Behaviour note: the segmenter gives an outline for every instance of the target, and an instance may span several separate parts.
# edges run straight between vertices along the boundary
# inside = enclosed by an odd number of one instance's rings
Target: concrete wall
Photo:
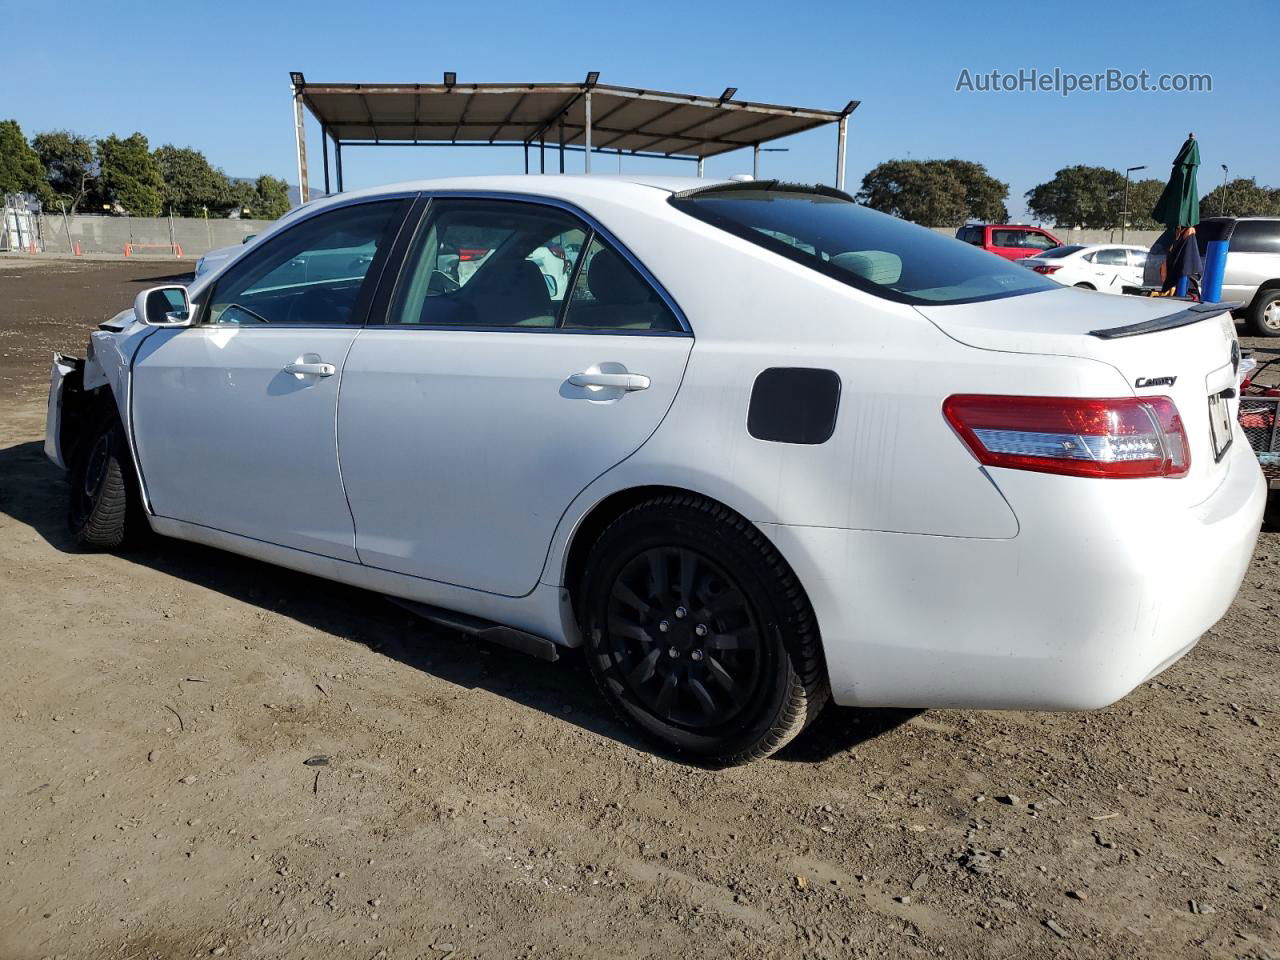
[[[126,245],[153,245],[135,247],[131,255],[170,257],[175,255],[170,244],[175,242],[181,249],[183,258],[194,260],[210,249],[241,243],[246,235],[262,233],[274,221],[189,218],[154,218],[78,216],[63,218],[59,215],[44,214],[37,219],[44,252],[62,254],[73,253],[72,243],[78,243],[82,254],[124,255]],[[1050,231],[1067,243],[1097,243],[1120,242],[1120,232],[1103,230],[1060,230],[1055,228]],[[1128,230],[1125,243],[1149,247],[1159,235],[1159,231]],[[955,228],[932,228],[935,232],[954,237]]]
[[[44,251],[50,253],[73,253],[72,244],[78,243],[82,254],[102,254],[123,255],[128,244],[160,246],[138,246],[132,251],[135,256],[174,257],[173,242],[179,246],[184,259],[195,259],[211,249],[241,243],[246,235],[261,233],[275,221],[256,220],[185,218],[150,218],[83,216],[66,217],[45,214],[39,218]]]

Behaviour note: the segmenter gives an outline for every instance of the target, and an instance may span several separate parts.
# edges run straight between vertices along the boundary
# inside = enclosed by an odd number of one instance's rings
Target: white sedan
[[[1090,296],[953,240],[865,208],[835,190],[756,182],[555,176],[447,179],[340,195],[297,209],[224,269],[184,287],[155,287],[92,335],[88,360],[55,357],[45,449],[70,474],[70,525],[80,545],[116,549],[140,530],[192,540],[390,595],[441,622],[548,659],[579,646],[604,695],[627,721],[680,752],[729,763],[767,756],[800,732],[826,701],[863,706],[1089,709],[1111,703],[1185,654],[1229,606],[1251,557],[1266,494],[1258,464],[1236,426],[1237,343],[1230,315],[1215,306]],[[535,250],[565,236],[566,294],[553,298]],[[460,250],[484,249],[483,263],[464,277],[447,269]]]
[[[1145,247],[1111,244],[1071,244],[1057,247],[1016,262],[1021,265],[1067,286],[1118,294],[1123,293],[1124,286],[1141,286],[1148,252]]]

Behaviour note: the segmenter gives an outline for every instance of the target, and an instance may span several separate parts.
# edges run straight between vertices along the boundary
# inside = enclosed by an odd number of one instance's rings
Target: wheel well
[[[1074,287],[1081,288],[1091,290],[1096,290],[1096,288],[1093,284],[1086,282],[1075,283]]]
[[[1257,301],[1258,297],[1273,290],[1280,289],[1280,278],[1268,280],[1259,285],[1254,297],[1250,302],[1249,307],[1251,308]]]
[[[83,389],[83,366],[68,375],[64,385],[63,402],[58,441],[64,463],[70,464],[72,454],[85,427],[104,409],[116,410],[115,400],[109,385],[105,385],[88,390]]]
[[[699,496],[709,500],[713,499],[684,488],[660,485],[649,485],[630,488],[613,493],[596,504],[579,523],[571,538],[564,568],[564,587],[568,590],[576,617],[578,595],[588,556],[594,544],[609,525],[633,506],[655,497],[674,494]]]

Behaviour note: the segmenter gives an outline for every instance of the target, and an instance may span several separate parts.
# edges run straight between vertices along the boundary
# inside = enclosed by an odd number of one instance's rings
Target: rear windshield
[[[839,194],[783,186],[768,182],[710,188],[671,198],[674,206],[711,224],[854,287],[889,300],[912,304],[956,304],[995,299],[1060,288],[1054,281],[963,242],[862,206]]]
[[[1035,255],[1035,259],[1057,259],[1064,258],[1084,249],[1084,245],[1064,245],[1055,247]]]

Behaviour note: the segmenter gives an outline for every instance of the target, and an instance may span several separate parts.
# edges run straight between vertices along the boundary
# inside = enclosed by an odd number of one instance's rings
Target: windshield
[[[1057,259],[1064,258],[1084,249],[1084,245],[1064,245],[1055,247],[1035,255],[1034,259]]]
[[[866,208],[825,188],[797,188],[761,181],[708,188],[671,198],[674,206],[711,224],[864,291],[894,301],[915,304],[952,304],[988,300],[1059,288],[1056,283],[1004,259],[928,229]]]

